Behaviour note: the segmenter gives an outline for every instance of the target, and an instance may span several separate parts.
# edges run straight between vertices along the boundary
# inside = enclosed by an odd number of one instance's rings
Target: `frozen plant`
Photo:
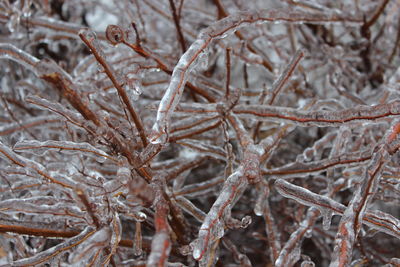
[[[329,1],[325,0],[253,0],[116,0],[112,1],[54,0],[3,0],[0,4],[0,241],[0,266],[370,266],[399,266],[400,258],[400,67],[400,2],[396,0]]]

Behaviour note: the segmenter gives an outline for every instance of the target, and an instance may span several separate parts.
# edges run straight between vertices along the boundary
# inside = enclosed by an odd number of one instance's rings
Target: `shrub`
[[[79,0],[19,1],[5,0],[0,5],[1,108],[0,127],[0,232],[0,266],[108,266],[344,266],[400,266],[399,162],[398,154],[400,125],[399,64],[400,23],[399,1],[299,1],[213,1],[179,0],[83,1]]]

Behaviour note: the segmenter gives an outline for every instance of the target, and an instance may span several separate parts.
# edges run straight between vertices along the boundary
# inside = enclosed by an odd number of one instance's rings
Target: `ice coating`
[[[344,265],[349,263],[351,260],[352,252],[352,248],[361,228],[363,219],[367,208],[368,203],[372,198],[376,191],[383,165],[389,156],[384,146],[380,146],[378,151],[374,155],[370,162],[365,174],[365,177],[361,184],[357,189],[352,199],[343,214],[343,216],[339,224],[339,229],[335,241],[335,248],[332,256],[332,260],[330,266]]]
[[[223,219],[226,210],[230,209],[230,205],[242,192],[247,183],[243,179],[243,170],[239,169],[234,172],[227,180],[223,187],[220,195],[211,208],[206,217],[199,231],[199,235],[196,242],[194,243],[193,256],[196,260],[200,260],[206,252],[208,253],[209,246],[211,246],[214,242],[222,237],[224,233],[224,224],[220,220],[221,216]]]
[[[29,159],[27,159],[19,155],[14,152],[8,147],[1,142],[0,143],[0,149],[1,157],[22,167],[28,168],[29,169],[43,178],[43,179],[48,180],[54,183],[67,188],[72,188],[76,187],[76,183],[73,180],[63,176],[52,177],[51,175],[47,173],[46,168],[41,164]]]
[[[170,247],[168,242],[166,241],[168,237],[168,234],[164,232],[161,232],[154,237],[152,244],[152,253],[150,257],[148,258],[147,262],[147,266],[155,266],[159,263],[159,259],[162,259],[164,264],[165,264],[167,259],[165,256],[165,254],[169,253]],[[167,246],[167,247],[165,251],[165,246]]]
[[[108,227],[104,227],[94,232],[92,232],[92,233],[89,237],[82,242],[80,243],[75,252],[69,255],[69,262],[73,264],[80,264],[93,255],[96,248],[100,247],[104,247],[106,243],[110,238],[111,231]]]
[[[192,44],[185,54],[181,57],[172,74],[171,80],[169,85],[162,99],[158,109],[157,116],[157,126],[153,126],[153,129],[157,131],[162,131],[161,129],[165,128],[169,122],[171,110],[174,110],[179,102],[184,89],[184,87],[191,69],[195,68],[195,63],[197,60],[198,55],[205,47],[207,43],[202,40],[198,40]]]
[[[318,195],[298,186],[296,186],[285,181],[285,180],[280,179],[276,181],[277,185],[277,189],[279,193],[295,200],[302,204],[316,208],[316,210],[321,210],[321,214],[327,213],[330,215],[332,211],[335,214],[341,215],[346,211],[346,206],[339,203],[326,196],[322,196]],[[400,221],[392,216],[388,214],[377,211],[367,211],[365,214],[362,222],[375,229],[395,236],[400,236]],[[330,213],[327,208],[328,206],[331,211]]]
[[[60,251],[64,250],[70,246],[76,246],[77,243],[81,242],[85,238],[89,237],[94,233],[94,229],[90,227],[86,227],[81,233],[74,237],[56,246],[35,255],[31,257],[20,260],[15,261],[8,265],[2,265],[5,266],[20,266],[33,265],[37,264],[41,262],[50,256],[58,254]]]
[[[234,109],[235,114],[241,117],[256,120],[263,120],[267,121],[272,120],[281,120],[293,123],[295,123],[300,126],[307,126],[314,125],[322,127],[335,126],[345,123],[351,123],[366,120],[377,120],[400,115],[399,111],[400,101],[394,101],[389,103],[372,106],[356,108],[351,108],[339,111],[299,111],[296,109],[279,107],[254,105],[238,106]]]
[[[46,115],[44,116],[38,116],[35,118],[29,118],[26,120],[20,122],[16,122],[2,125],[0,127],[0,136],[11,134],[21,129],[27,129],[31,127],[37,127],[43,124],[56,124],[60,122],[61,121],[59,117],[55,115]]]
[[[329,1],[190,1],[59,1],[55,4],[47,1],[6,0],[0,3],[0,54],[0,232],[5,232],[7,239],[0,247],[0,265],[120,266],[257,266],[321,266],[330,264],[355,265],[366,262],[372,266],[396,265],[397,251],[382,248],[395,246],[400,237],[397,203],[399,192],[398,150],[400,146],[399,91],[399,2],[395,1],[345,1],[333,4]],[[242,177],[235,181],[238,170]],[[342,225],[335,225],[342,217]]]
[[[0,43],[0,58],[3,59],[7,59],[12,60],[18,63],[35,72],[35,66],[39,61],[40,60],[36,58],[20,49],[19,49],[13,45],[5,43]]]
[[[311,205],[320,210],[321,214],[323,218],[323,226],[324,230],[328,230],[330,226],[332,217],[335,211],[330,208],[324,208],[324,206],[329,207],[335,206],[335,201],[327,197],[323,197],[317,194],[311,192],[305,189],[291,184],[282,179],[278,179],[275,183],[277,189],[280,194],[284,196],[295,200],[298,202],[308,206]],[[318,205],[313,205],[313,201],[318,202]]]
[[[216,23],[199,34],[198,38],[187,50],[181,57],[174,69],[169,85],[161,101],[157,114],[157,124],[161,124],[161,127],[152,127],[156,131],[166,127],[169,122],[171,113],[179,102],[186,82],[191,70],[194,68],[198,61],[199,56],[209,44],[212,39],[223,39],[237,30],[239,26],[243,27],[250,23],[276,21],[291,21],[291,15],[295,16],[298,14],[288,14],[280,10],[274,10],[272,11],[250,12],[244,12],[233,15]],[[324,18],[320,16],[316,16],[314,19],[316,22],[326,20],[332,21],[335,18]],[[313,20],[309,18],[305,19],[300,17],[295,19],[299,21],[303,19],[309,21]],[[340,16],[336,19],[340,20]]]
[[[44,142],[40,142],[36,140],[25,140],[16,143],[12,149],[19,151],[23,151],[35,153],[42,155],[47,152],[53,150],[63,152],[68,154],[87,153],[88,156],[93,157],[100,162],[104,162],[106,158],[109,159],[116,160],[106,154],[101,150],[94,147],[88,143],[77,143],[66,141],[51,141],[49,140]]]

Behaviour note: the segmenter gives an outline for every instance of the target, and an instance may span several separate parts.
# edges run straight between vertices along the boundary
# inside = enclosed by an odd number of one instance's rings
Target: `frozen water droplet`
[[[199,247],[199,243],[197,239],[195,242],[194,240],[193,251],[193,258],[197,260],[200,259],[200,258],[202,254],[202,250],[200,246]]]
[[[260,216],[264,215],[263,214],[263,213],[259,206],[256,206],[254,209],[254,211],[255,215]]]
[[[139,82],[137,83],[136,84],[134,88],[133,87],[134,93],[136,93],[138,96],[141,95],[143,91],[142,88],[141,84]]]
[[[103,163],[108,159],[106,157],[100,156],[95,158],[98,163]]]
[[[264,204],[265,198],[263,194],[260,194],[257,199],[254,209],[254,213],[258,216],[263,216],[264,206]]]
[[[268,187],[266,187],[264,186],[258,193],[258,195],[255,206],[253,212],[258,216],[263,216],[264,212],[268,199],[269,191]]]
[[[147,215],[145,213],[141,212],[137,212],[136,216],[136,220],[139,222],[142,222],[146,220],[147,219]]]
[[[311,238],[312,236],[312,229],[310,229],[305,232],[305,237],[307,238]]]

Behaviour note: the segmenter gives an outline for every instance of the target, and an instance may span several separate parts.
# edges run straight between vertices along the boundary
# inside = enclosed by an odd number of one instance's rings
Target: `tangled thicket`
[[[303,266],[400,266],[400,170],[398,150],[400,146],[400,0],[367,0],[341,1],[319,0],[250,1],[238,0],[117,0],[113,1],[55,0],[3,0],[0,4],[0,191],[0,266]]]

